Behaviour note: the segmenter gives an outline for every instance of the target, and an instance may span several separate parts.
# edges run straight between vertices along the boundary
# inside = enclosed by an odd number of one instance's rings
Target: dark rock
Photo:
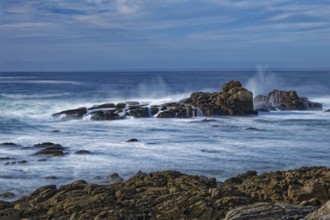
[[[0,161],[9,160],[14,160],[17,158],[9,157],[0,157]]]
[[[4,192],[6,193],[1,193],[0,196],[1,199],[13,199],[15,196],[15,194],[11,192]]]
[[[60,144],[56,144],[51,142],[43,142],[45,143],[41,143],[33,145],[33,147],[38,148],[50,148],[55,149],[64,150],[64,146],[63,148]]]
[[[115,104],[111,103],[106,103],[108,104],[95,105],[92,107],[87,109],[90,110],[101,109],[110,108],[114,108],[117,106]]]
[[[3,142],[5,143],[0,143],[0,147],[16,147],[20,146],[20,145],[10,142]]]
[[[254,107],[255,109],[268,111],[271,110],[321,110],[322,108],[322,104],[314,102],[310,102],[307,97],[299,97],[296,91],[290,91],[272,90],[274,91],[270,92],[267,96],[259,95],[254,98]]]
[[[22,161],[17,161],[7,162],[3,165],[11,165],[22,164],[26,164],[29,162],[25,160],[20,160]]]
[[[77,154],[91,154],[91,152],[87,150],[80,150],[75,153]]]
[[[327,110],[325,112],[329,113],[327,112],[330,112],[330,109]]]
[[[51,132],[58,133],[61,131],[59,130],[54,130]]]
[[[70,119],[82,119],[87,113],[87,109],[84,107],[76,109],[75,109],[63,111],[58,113],[53,114],[52,116],[56,118],[59,118],[67,120]]]
[[[120,174],[116,173],[114,173],[105,178],[111,183],[115,183],[122,182],[123,180],[123,178],[118,175]]]
[[[125,108],[126,107],[126,103],[120,103],[116,104],[115,108],[116,106],[116,110],[117,109],[121,110]]]
[[[63,150],[54,148],[46,148],[42,150],[41,150],[36,153],[36,155],[40,155],[53,156],[64,156],[64,154]]]
[[[117,110],[97,110],[99,111],[95,111],[90,113],[91,119],[92,120],[114,120],[120,119],[124,118],[120,116],[116,111]]]
[[[59,117],[63,115],[65,119],[74,119],[81,118],[89,115],[91,120],[114,120],[123,119],[128,117],[143,118],[151,117],[155,116],[159,118],[188,118],[200,116],[212,116],[235,115],[255,115],[258,113],[253,110],[253,96],[251,92],[242,87],[241,83],[237,81],[231,81],[222,85],[223,91],[211,93],[199,92],[192,93],[190,97],[179,101],[180,102],[172,102],[159,105],[148,106],[147,104],[133,101],[115,104],[112,103],[99,105],[94,106],[88,109],[84,108],[69,110],[54,114],[53,117]]]
[[[45,179],[54,180],[58,178],[55,176],[46,176]]]
[[[139,140],[134,138],[130,139],[125,142],[139,142]]]
[[[245,130],[252,131],[266,131],[264,129],[260,129],[252,127],[248,127],[250,128],[246,128]]]
[[[149,108],[142,106],[135,106],[131,107],[128,107],[128,113],[127,111],[126,116],[129,116],[137,118],[145,118],[150,117],[149,114]]]

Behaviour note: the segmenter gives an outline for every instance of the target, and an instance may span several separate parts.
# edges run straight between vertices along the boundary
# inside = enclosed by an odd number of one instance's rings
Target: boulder
[[[292,91],[272,90],[274,91],[270,92],[267,96],[261,95],[256,96],[253,101],[254,103],[254,109],[259,110],[321,110],[322,108],[322,104],[314,102],[310,102],[307,97],[299,97],[296,91]]]
[[[330,109],[326,110],[325,112],[329,113],[330,111]]]
[[[308,220],[325,220],[330,219],[330,201],[328,201],[325,205],[320,208],[312,213],[308,214],[305,219]]]
[[[83,155],[87,154],[91,154],[91,152],[87,150],[80,150],[74,153],[76,154]]]

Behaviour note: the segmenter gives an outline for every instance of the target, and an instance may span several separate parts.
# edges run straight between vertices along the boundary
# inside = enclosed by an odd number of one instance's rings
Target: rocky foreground
[[[299,169],[286,171],[278,171],[259,175],[254,171],[249,171],[220,183],[213,178],[187,175],[174,171],[165,171],[146,174],[141,172],[124,182],[116,173],[109,177],[113,183],[108,185],[89,184],[83,180],[79,180],[67,185],[57,187],[53,185],[43,187],[38,189],[29,195],[13,202],[0,201],[0,220],[15,219],[91,219],[99,220],[104,219],[218,219],[234,220],[277,219],[330,219],[330,169],[323,167],[304,167]]]

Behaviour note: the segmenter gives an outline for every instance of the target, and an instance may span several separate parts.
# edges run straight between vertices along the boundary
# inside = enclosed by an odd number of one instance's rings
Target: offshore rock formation
[[[315,219],[321,219],[325,216],[329,216],[329,201],[330,179],[330,169],[321,167],[302,168],[283,172],[279,171],[258,175],[253,170],[227,180],[223,183],[216,182],[214,178],[187,175],[174,171],[165,171],[147,174],[141,172],[124,182],[116,173],[110,177],[117,180],[111,185],[103,185],[89,184],[83,180],[79,180],[67,185],[57,187],[53,185],[42,187],[27,196],[12,202],[0,201],[0,220],[9,219],[92,219],[98,220],[103,219],[199,219],[207,220],[218,219],[232,220],[237,219],[253,220],[258,219],[301,219],[305,217],[310,220]]]
[[[254,99],[254,109],[261,111],[264,110],[268,111],[271,110],[322,110],[322,105],[321,103],[313,102],[309,101],[307,97],[299,97],[296,91],[288,91],[274,90],[267,95],[268,96],[260,95],[256,96]]]
[[[222,85],[222,91],[212,93],[200,92],[192,93],[190,97],[177,102],[166,103],[158,105],[149,105],[148,103],[132,102],[116,103],[118,104],[109,103],[86,108],[85,107],[76,109],[68,110],[53,114],[52,116],[66,120],[71,119],[81,119],[88,116],[91,120],[113,120],[129,118],[129,117],[140,118],[156,117],[159,118],[189,118],[199,116],[247,115],[252,115],[257,114],[253,109],[253,93],[242,87],[241,83],[237,81],[231,81]]]

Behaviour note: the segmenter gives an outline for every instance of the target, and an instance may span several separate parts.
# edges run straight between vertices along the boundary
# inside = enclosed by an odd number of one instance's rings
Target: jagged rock
[[[53,114],[52,116],[56,118],[60,118],[65,120],[74,119],[82,119],[87,113],[87,109],[84,107],[76,109],[75,109],[63,111],[58,113]]]
[[[318,206],[317,200],[323,201],[328,196],[330,177],[330,169],[322,167],[314,167],[308,168],[304,167],[299,169],[287,171],[278,171],[259,175],[254,171],[249,171],[227,180],[220,185],[214,178],[187,175],[176,171],[164,171],[147,174],[140,172],[126,181],[121,181],[119,174],[110,175],[110,180],[120,180],[111,185],[103,185],[89,184],[83,180],[79,180],[67,185],[59,186],[46,186],[38,189],[29,195],[11,203],[0,202],[0,213],[5,213],[8,217],[10,212],[14,217],[9,219],[87,219],[187,219],[223,219],[226,215],[228,219],[299,219],[314,211],[317,207],[305,206],[309,203]],[[309,200],[304,205],[300,199],[306,199],[312,197],[316,198]],[[292,195],[288,192],[294,188],[296,190]],[[17,210],[20,214],[19,218],[15,216]],[[295,204],[283,204],[282,202],[291,203]],[[327,188],[327,192],[320,189]]]
[[[256,96],[253,101],[254,103],[254,109],[261,110],[277,110],[275,109],[282,110],[321,110],[322,108],[322,104],[314,102],[310,102],[307,97],[299,97],[296,91],[290,91],[272,90],[274,91],[270,92],[267,96],[261,95]]]
[[[233,88],[242,87],[241,83],[239,81],[235,81],[233,80],[228,82],[223,84],[222,87],[222,91],[226,93],[230,91],[229,90]]]
[[[320,208],[312,213],[308,214],[305,219],[308,220],[326,220],[330,219],[330,201],[328,201],[325,205]]]
[[[234,115],[254,115],[258,113],[253,110],[253,94],[249,91],[242,87],[241,83],[238,81],[231,81],[222,85],[223,91],[211,93],[198,92],[192,93],[190,97],[176,102],[165,103],[160,105],[149,106],[145,103],[133,101],[122,103],[117,103],[116,105],[112,103],[98,105],[88,108],[84,108],[69,110],[53,114],[54,117],[60,117],[63,119],[73,119],[82,118],[89,115],[91,120],[114,120],[127,118],[131,117],[138,118],[156,117],[161,118],[188,118],[200,116],[211,116]]]
[[[229,211],[226,216],[224,220],[265,220],[263,219],[272,220],[288,219],[295,220],[299,220],[303,218],[308,214],[314,211],[316,209],[313,207],[308,207],[282,203],[256,203],[251,205],[240,207]]]

